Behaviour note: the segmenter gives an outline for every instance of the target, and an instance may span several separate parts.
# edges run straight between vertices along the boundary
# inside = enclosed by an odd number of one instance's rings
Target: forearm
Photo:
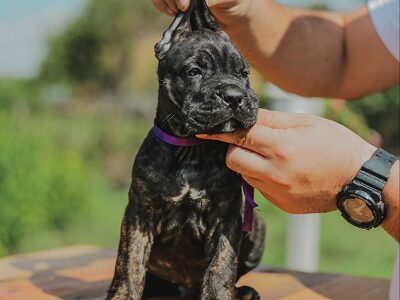
[[[268,80],[289,91],[306,96],[321,96],[347,98],[357,97],[367,93],[387,87],[398,82],[398,76],[394,72],[398,66],[383,47],[372,25],[365,7],[357,11],[345,15],[328,12],[305,10],[280,5],[270,0],[251,0],[247,13],[239,20],[226,24],[221,24],[232,40],[240,49],[251,64]],[[390,70],[387,61],[393,66]]]
[[[387,215],[385,220],[382,224],[382,227],[391,235],[398,241],[400,240],[400,207],[399,209],[400,203],[399,196],[400,192],[399,183],[400,179],[399,178],[399,163],[398,159],[393,166],[391,170],[389,179],[385,187],[383,192],[385,201],[387,204]]]
[[[334,91],[333,87],[337,84],[343,71],[344,50],[343,43],[344,39],[343,18],[337,14],[318,11],[311,11],[283,6],[269,0],[252,0],[253,4],[249,6],[248,15],[239,22],[235,22],[222,27],[228,33],[232,40],[242,51],[248,61],[268,80],[289,91],[308,96],[318,95],[323,96],[333,95]]]

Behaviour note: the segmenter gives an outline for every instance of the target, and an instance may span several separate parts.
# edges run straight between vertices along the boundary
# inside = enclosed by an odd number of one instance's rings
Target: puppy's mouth
[[[236,118],[234,111],[228,115],[222,116],[213,116],[207,120],[209,122],[202,122],[198,121],[194,118],[188,120],[185,127],[188,132],[192,135],[200,133],[210,134],[221,133],[230,133],[235,131],[239,129],[246,129],[252,127],[256,122],[256,113],[250,117],[244,119],[240,118]]]
[[[217,133],[230,133],[235,131],[239,129],[246,129],[251,127],[255,124],[256,120],[250,120],[246,122],[241,122],[238,120],[234,119],[230,119],[228,120],[220,123],[211,128],[206,132],[203,132],[208,134]]]
[[[198,134],[230,133],[240,129],[246,129],[251,127],[256,123],[258,107],[258,101],[255,95],[231,85],[226,85],[222,87],[229,87],[222,92],[214,91],[209,95],[200,94],[196,97],[192,97],[186,102],[186,106],[182,108],[182,113],[180,117],[177,117],[169,123],[175,135],[183,137],[189,137]]]
[[[258,106],[258,102],[257,98],[244,88],[237,84],[227,83],[217,85],[217,86],[211,95],[206,96],[200,106],[195,110],[193,110],[192,118],[188,118],[188,121],[192,120],[194,123],[188,122],[189,127],[196,130],[196,133],[204,133],[208,134],[215,133],[229,133],[239,129],[247,129],[254,125],[256,122]]]

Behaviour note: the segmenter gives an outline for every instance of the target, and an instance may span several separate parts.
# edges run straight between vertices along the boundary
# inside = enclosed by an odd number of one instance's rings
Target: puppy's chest
[[[185,237],[199,241],[201,241],[203,236],[205,235],[221,216],[226,215],[228,210],[233,206],[235,186],[233,181],[228,187],[227,179],[227,175],[217,174],[213,176],[199,172],[193,173],[189,170],[182,169],[174,175],[174,180],[170,182],[170,188],[162,197],[163,202],[161,216],[157,225],[157,232],[164,241],[178,237],[184,238]]]
[[[180,207],[192,208],[201,211],[205,210],[210,203],[211,200],[209,191],[208,193],[206,184],[194,184],[187,179],[182,178],[177,180],[175,189],[172,189],[170,194],[166,195],[164,201],[168,202],[171,206]]]
[[[212,208],[219,210],[223,210],[225,201],[228,203],[234,189],[236,176],[230,171],[226,169],[219,169],[215,168],[205,169],[190,166],[186,168],[181,168],[170,174],[168,181],[169,185],[162,195],[162,200],[166,206],[172,209],[182,209],[186,211],[195,210],[199,213],[205,213]]]

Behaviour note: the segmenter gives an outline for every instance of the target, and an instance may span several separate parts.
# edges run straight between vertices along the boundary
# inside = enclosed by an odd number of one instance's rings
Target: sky
[[[0,77],[32,77],[38,70],[40,64],[45,56],[47,48],[46,43],[48,37],[63,28],[68,21],[79,13],[85,4],[86,0],[0,0]]]
[[[88,0],[0,0],[0,77],[28,78],[35,75],[46,54],[47,49],[46,42],[49,36],[58,32],[67,24],[69,20],[80,13],[87,1]],[[348,10],[360,5],[365,0],[279,0],[285,4],[294,4],[302,6],[319,3],[327,3],[332,9],[339,10]]]

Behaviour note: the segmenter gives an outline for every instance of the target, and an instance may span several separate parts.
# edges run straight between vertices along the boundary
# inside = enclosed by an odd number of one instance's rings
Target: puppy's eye
[[[241,71],[241,75],[244,77],[248,77],[250,73],[250,71],[246,69],[245,69]]]
[[[190,77],[194,77],[202,75],[202,70],[199,68],[191,68],[193,69],[189,69],[186,73],[186,75]]]

